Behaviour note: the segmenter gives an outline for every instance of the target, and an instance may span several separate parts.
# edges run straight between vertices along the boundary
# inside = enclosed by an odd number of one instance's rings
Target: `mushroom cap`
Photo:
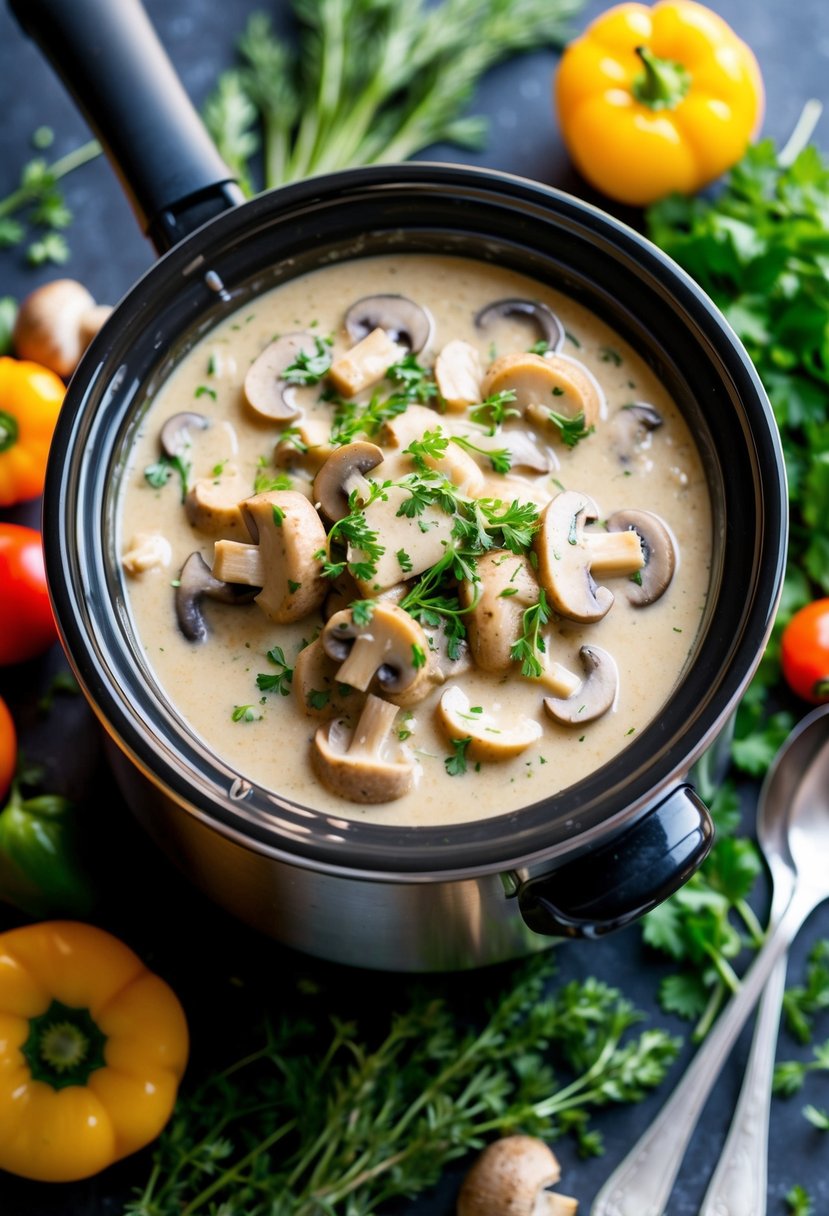
[[[590,551],[584,535],[584,525],[598,518],[598,510],[592,498],[577,491],[567,490],[556,495],[542,513],[540,525],[534,539],[534,546],[538,561],[538,579],[546,591],[555,610],[568,619],[585,622],[594,622],[605,616],[614,602],[613,593],[606,587],[596,585],[590,573]]]
[[[421,626],[412,616],[396,604],[388,601],[372,601],[369,619],[364,623],[355,622],[353,608],[348,608],[334,614],[325,625],[321,637],[324,650],[332,658],[340,661],[336,679],[364,692],[374,685],[385,694],[408,694],[408,704],[417,686],[428,692],[428,642]]]
[[[644,565],[637,580],[631,579],[625,586],[625,594],[630,603],[636,606],[645,606],[654,602],[665,593],[673,577],[677,560],[677,546],[666,523],[655,513],[639,509],[627,509],[614,512],[605,523],[610,532],[634,531],[639,537],[644,558]]]
[[[349,513],[349,497],[351,492],[367,472],[377,467],[383,461],[383,450],[369,441],[356,441],[335,449],[318,471],[313,483],[313,497],[325,516],[334,523]]]
[[[525,318],[533,324],[539,335],[546,343],[549,350],[558,351],[563,343],[565,334],[563,325],[554,312],[543,302],[517,298],[508,298],[495,301],[487,305],[477,313],[474,320],[477,328],[485,329],[498,318]]]
[[[414,354],[421,351],[430,341],[433,330],[433,322],[430,314],[425,308],[403,295],[389,293],[363,297],[350,306],[343,322],[351,340],[357,343],[377,328],[384,329],[392,341],[405,347]]]
[[[415,769],[414,761],[401,748],[393,758],[385,754],[397,707],[369,693],[356,726],[352,726],[345,718],[338,718],[320,726],[315,733],[311,749],[311,762],[316,775],[329,791],[348,800],[364,804],[375,804],[395,800],[408,792],[412,785]]]
[[[550,717],[563,725],[578,726],[592,721],[609,711],[614,704],[618,690],[618,670],[614,659],[607,651],[596,646],[582,646],[578,654],[586,677],[579,688],[567,698],[544,698],[544,708]]]
[[[539,1209],[537,1202],[547,1187],[556,1183],[562,1175],[559,1162],[552,1150],[541,1140],[532,1136],[516,1134],[494,1141],[481,1152],[464,1178],[458,1195],[456,1211],[458,1216],[535,1216]]]
[[[539,585],[528,557],[503,550],[494,550],[483,555],[475,561],[479,582],[476,586],[465,581],[460,585],[460,598],[465,607],[473,605],[466,615],[469,645],[477,667],[488,672],[506,672],[514,665],[510,650],[521,635],[523,612],[539,600]]]
[[[267,420],[288,420],[298,417],[301,411],[294,401],[294,387],[284,379],[284,372],[295,362],[300,354],[313,355],[316,349],[315,336],[309,332],[299,331],[285,334],[268,345],[251,365],[245,377],[244,386],[245,399],[254,413]]]
[[[481,706],[472,707],[468,697],[458,685],[452,685],[442,693],[438,707],[438,716],[449,737],[455,740],[469,738],[468,752],[473,758],[484,761],[504,760],[518,755],[538,740],[543,732],[542,726],[535,718],[520,718],[510,724],[503,722]]]
[[[339,664],[325,652],[320,636],[300,650],[295,661],[291,687],[294,695],[305,714],[310,717],[329,718],[333,715],[353,713],[362,708],[365,698],[361,692],[337,680],[336,676]]]
[[[455,411],[463,411],[470,405],[481,401],[481,384],[483,373],[480,355],[477,349],[464,339],[453,339],[444,346],[436,357],[434,373],[439,392],[448,409]]]
[[[246,536],[246,529],[239,505],[248,495],[248,487],[240,475],[235,473],[229,476],[201,478],[189,488],[184,502],[185,513],[191,526],[206,535],[227,537],[232,539]]]
[[[515,406],[523,413],[529,412],[532,419],[540,424],[548,421],[550,411],[570,419],[583,414],[584,426],[587,430],[596,424],[607,412],[604,394],[597,380],[581,362],[561,353],[543,356],[530,352],[517,352],[500,356],[490,366],[483,381],[482,390],[485,397],[504,391],[515,392]]]
[[[650,445],[651,433],[663,425],[663,417],[653,406],[645,402],[632,402],[621,407],[612,417],[610,427],[614,449],[621,463],[626,464],[630,462],[636,452],[644,452]]]
[[[84,285],[74,279],[64,278],[52,280],[33,290],[22,302],[13,328],[12,339],[14,349],[18,358],[31,360],[53,371],[66,380],[74,371],[96,328],[89,318],[97,308],[94,298]],[[97,327],[103,321],[102,314],[96,313]]]

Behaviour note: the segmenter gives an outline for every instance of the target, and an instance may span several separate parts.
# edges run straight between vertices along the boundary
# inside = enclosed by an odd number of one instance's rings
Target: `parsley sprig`
[[[280,1216],[306,1216],[325,1211],[370,1216],[397,1200],[421,1194],[438,1181],[447,1165],[501,1134],[519,1131],[551,1138],[568,1132],[575,1137],[583,1154],[601,1152],[601,1137],[590,1125],[590,1113],[606,1104],[638,1102],[662,1082],[678,1051],[678,1042],[658,1028],[635,1029],[642,1016],[613,988],[590,978],[546,990],[553,966],[547,957],[517,968],[487,1000],[462,1008],[461,999],[425,982],[396,999],[373,1032],[342,1012],[329,1013],[330,998],[316,991],[292,998],[290,989],[281,996],[282,1015],[267,1021],[237,1060],[223,1066],[217,1062],[200,1085],[182,1092],[172,1119],[156,1146],[148,1182],[126,1209],[130,1216],[189,1216],[232,1208],[251,1216],[273,1216],[275,1196]]]

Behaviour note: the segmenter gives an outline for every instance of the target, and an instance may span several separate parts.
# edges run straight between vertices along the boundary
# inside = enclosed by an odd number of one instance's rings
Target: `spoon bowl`
[[[829,896],[829,868],[825,861],[829,848],[829,705],[823,705],[806,715],[783,743],[762,785],[758,807],[757,834],[774,886],[768,938],[744,977],[740,990],[726,1006],[674,1092],[638,1142],[604,1184],[591,1207],[591,1216],[662,1216],[694,1128],[724,1062],[771,975],[777,974],[777,1016],[785,972],[783,963],[787,949],[809,914]],[[777,1017],[766,1017],[765,1039],[777,1032]],[[757,1206],[724,1210],[761,1216]],[[702,1212],[718,1212],[710,1192]]]

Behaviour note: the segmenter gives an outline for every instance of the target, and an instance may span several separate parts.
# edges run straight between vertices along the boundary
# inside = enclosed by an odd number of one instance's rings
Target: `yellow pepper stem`
[[[105,1065],[104,1052],[106,1038],[87,1010],[69,1007],[54,999],[46,1011],[30,1020],[28,1037],[21,1050],[28,1063],[32,1078],[47,1083],[56,1090],[75,1085],[85,1085],[91,1073]]]
[[[648,47],[638,46],[636,52],[642,62],[644,70],[633,82],[632,91],[638,101],[653,110],[674,109],[683,101],[691,86],[691,75],[681,63],[656,57]]]

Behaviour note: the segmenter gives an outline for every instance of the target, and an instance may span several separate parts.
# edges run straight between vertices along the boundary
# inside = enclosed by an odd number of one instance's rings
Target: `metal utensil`
[[[745,976],[740,990],[724,1009],[678,1086],[639,1141],[602,1187],[591,1208],[591,1216],[662,1216],[695,1125],[723,1064],[747,1018],[777,967],[777,991],[765,1006],[765,1025],[756,1033],[764,1041],[756,1050],[768,1053],[767,1042],[776,1036],[777,1018],[771,1016],[773,998],[778,1012],[788,948],[807,916],[829,896],[829,867],[825,864],[829,845],[829,704],[812,711],[798,725],[781,748],[760,792],[758,836],[776,888],[782,892],[775,898],[770,935]],[[743,1207],[714,1206],[704,1209],[708,1216],[758,1216],[765,1209],[757,1206],[758,1199],[747,1197]],[[752,1135],[735,1149],[760,1152],[761,1169],[765,1164],[767,1113]],[[745,1185],[747,1167],[740,1167],[738,1186]],[[728,1195],[736,1189],[729,1169]],[[753,1111],[763,1110],[747,1097]],[[712,1205],[718,1198],[709,1192]]]

